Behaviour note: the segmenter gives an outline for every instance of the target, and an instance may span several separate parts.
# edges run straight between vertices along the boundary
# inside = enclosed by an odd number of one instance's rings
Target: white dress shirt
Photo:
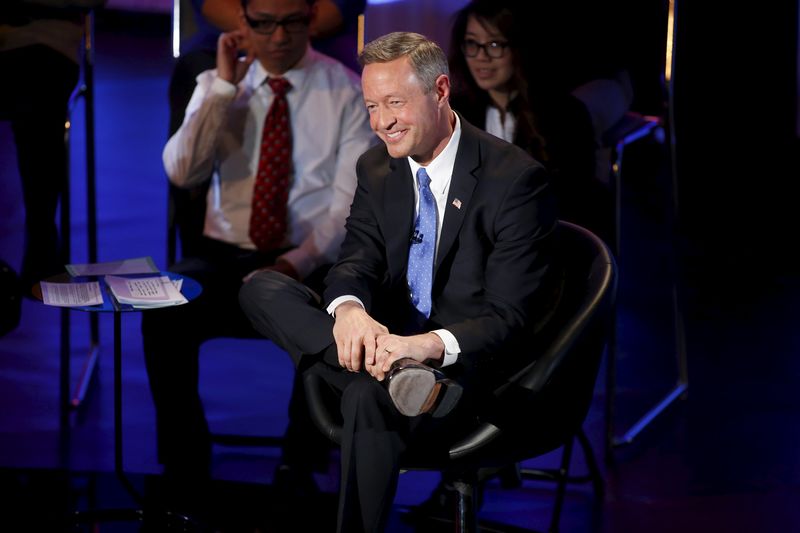
[[[296,247],[282,256],[304,277],[322,264],[335,261],[344,233],[344,225],[356,186],[355,166],[357,159],[375,141],[363,103],[358,76],[341,64],[309,47],[297,65],[283,75],[293,86],[286,95],[289,107],[293,145],[292,155],[293,171],[288,199],[288,233],[285,245]],[[246,249],[256,249],[249,236],[252,194],[260,151],[263,123],[274,96],[266,81],[270,74],[256,60],[237,87],[219,78],[215,69],[198,75],[198,83],[188,106],[183,124],[167,143],[163,153],[164,166],[171,182],[180,187],[196,186],[211,177],[212,182],[208,193],[204,235]]]
[[[489,133],[506,141],[512,143],[516,127],[516,118],[511,112],[507,111],[503,114],[496,106],[488,105],[486,112],[485,130]]]

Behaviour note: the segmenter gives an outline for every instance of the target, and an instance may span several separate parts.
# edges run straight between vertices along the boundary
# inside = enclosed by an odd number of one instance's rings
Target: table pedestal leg
[[[143,504],[143,500],[141,496],[132,484],[125,474],[123,462],[123,436],[122,413],[122,378],[121,335],[121,313],[113,312],[114,328],[114,453],[115,471],[116,475],[127,491],[140,508]]]
[[[109,521],[141,521],[144,517],[142,497],[125,474],[123,460],[122,401],[121,312],[113,312],[114,372],[114,468],[116,476],[127,492],[136,503],[136,507],[132,508],[100,509],[92,509],[88,511],[80,511],[75,513],[74,518],[75,523],[97,523]]]

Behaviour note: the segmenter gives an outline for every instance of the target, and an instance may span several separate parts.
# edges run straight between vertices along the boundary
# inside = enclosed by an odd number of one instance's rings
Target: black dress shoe
[[[461,396],[463,389],[458,383],[449,379],[442,373],[424,364],[409,358],[402,358],[393,363],[387,375],[385,382],[389,394],[395,406],[402,415],[409,416],[416,416],[421,414],[428,413],[435,417],[441,417],[447,415],[454,408]]]

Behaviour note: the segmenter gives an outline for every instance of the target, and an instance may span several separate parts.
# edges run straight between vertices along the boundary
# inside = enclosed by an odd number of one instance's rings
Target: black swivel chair
[[[592,401],[596,377],[609,333],[616,292],[616,265],[611,253],[603,241],[583,227],[561,221],[558,230],[558,259],[565,270],[561,297],[552,315],[543,324],[536,324],[536,345],[531,347],[529,364],[513,375],[495,391],[498,402],[497,421],[480,420],[468,435],[451,444],[449,458],[440,464],[431,464],[409,455],[402,467],[406,469],[439,469],[455,475],[458,500],[453,516],[456,532],[476,531],[477,510],[472,500],[477,483],[516,462],[537,457],[563,446],[560,468],[554,471],[521,470],[522,478],[549,479],[557,482],[556,498],[549,530],[557,530],[567,482],[577,480],[568,474],[574,438],[583,446],[595,491],[602,494],[602,482],[593,452],[581,427]],[[341,439],[341,419],[337,408],[331,408],[325,384],[317,375],[305,375],[306,394],[313,419],[323,433],[338,444]]]

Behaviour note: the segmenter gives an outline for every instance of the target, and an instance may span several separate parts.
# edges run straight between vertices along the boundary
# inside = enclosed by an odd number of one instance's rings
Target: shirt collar
[[[461,133],[461,128],[460,119],[457,113],[451,111],[455,118],[455,124],[453,132],[446,146],[425,168],[431,180],[431,187],[433,191],[441,194],[446,188],[452,176],[456,156]],[[421,166],[412,157],[407,157],[413,175],[416,181],[416,173]]]
[[[293,88],[301,87],[308,75],[309,67],[313,62],[315,52],[309,45],[298,63],[281,76],[288,80]],[[266,80],[270,77],[276,77],[269,73],[257,59],[253,64],[249,72],[249,82],[252,89],[256,89],[266,84]]]

